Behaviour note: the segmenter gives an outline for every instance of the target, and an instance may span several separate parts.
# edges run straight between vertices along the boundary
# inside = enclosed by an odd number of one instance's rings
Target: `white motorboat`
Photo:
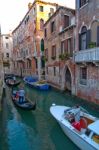
[[[74,143],[82,150],[99,150],[99,119],[85,112],[83,112],[80,108],[80,119],[79,121],[75,121],[75,113],[77,108],[63,106],[59,106],[54,104],[50,107],[50,111],[52,115],[57,121],[61,127],[64,132],[72,141]]]

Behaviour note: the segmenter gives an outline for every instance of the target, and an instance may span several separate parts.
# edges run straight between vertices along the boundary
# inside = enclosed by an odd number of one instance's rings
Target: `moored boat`
[[[31,87],[34,88],[45,91],[49,90],[50,85],[44,80],[38,81],[38,79],[36,78],[30,77],[32,78],[25,78],[23,79],[25,83],[26,84]]]
[[[50,111],[52,115],[57,121],[66,135],[70,138],[72,142],[76,144],[80,149],[85,150],[99,150],[99,119],[87,113],[80,109],[80,121],[78,122],[75,121],[75,114],[76,108],[67,107],[65,106],[60,106],[54,105],[50,107]]]
[[[21,103],[19,103],[19,98],[14,94],[16,93],[17,95],[17,91],[12,91],[13,94],[13,92],[15,93],[10,96],[12,96],[12,100],[15,105],[20,108],[26,110],[35,110],[36,108],[36,100],[34,103],[32,102],[27,98],[25,98],[25,100]]]
[[[18,86],[21,82],[22,81],[15,81],[15,83],[13,79],[6,79],[6,81],[5,81],[8,86],[10,87],[14,87]]]
[[[47,91],[45,90],[49,90],[49,84],[45,82],[43,83],[44,82],[40,83],[39,81],[37,82],[30,83],[30,85],[37,89]]]

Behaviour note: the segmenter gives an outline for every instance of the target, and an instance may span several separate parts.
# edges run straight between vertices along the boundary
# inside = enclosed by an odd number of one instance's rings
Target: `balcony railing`
[[[95,48],[83,50],[79,51],[75,53],[75,62],[79,62],[77,63],[84,62],[99,62],[99,47],[95,47]]]

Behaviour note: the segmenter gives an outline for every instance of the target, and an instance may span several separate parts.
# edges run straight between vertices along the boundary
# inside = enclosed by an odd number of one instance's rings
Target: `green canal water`
[[[25,89],[28,96],[32,101],[35,100],[37,101],[37,109],[34,111],[26,111],[16,108],[11,100],[11,96],[10,95],[11,91],[12,90],[7,87],[6,92],[6,94],[3,100],[3,108],[0,112],[0,150],[79,150],[66,136],[56,121],[51,115],[49,110],[52,103],[57,103],[55,104],[73,106],[76,104],[79,104],[89,111],[92,114],[98,117],[99,117],[99,107],[93,105],[83,101],[66,93],[62,93],[53,89],[51,89],[48,91],[44,92],[29,88],[29,87],[25,86]]]

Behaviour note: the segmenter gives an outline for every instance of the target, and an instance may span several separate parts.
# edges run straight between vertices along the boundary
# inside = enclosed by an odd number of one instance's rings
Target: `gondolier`
[[[18,90],[19,98],[19,103],[23,103],[25,100],[25,90],[24,90],[22,85],[19,91]]]

